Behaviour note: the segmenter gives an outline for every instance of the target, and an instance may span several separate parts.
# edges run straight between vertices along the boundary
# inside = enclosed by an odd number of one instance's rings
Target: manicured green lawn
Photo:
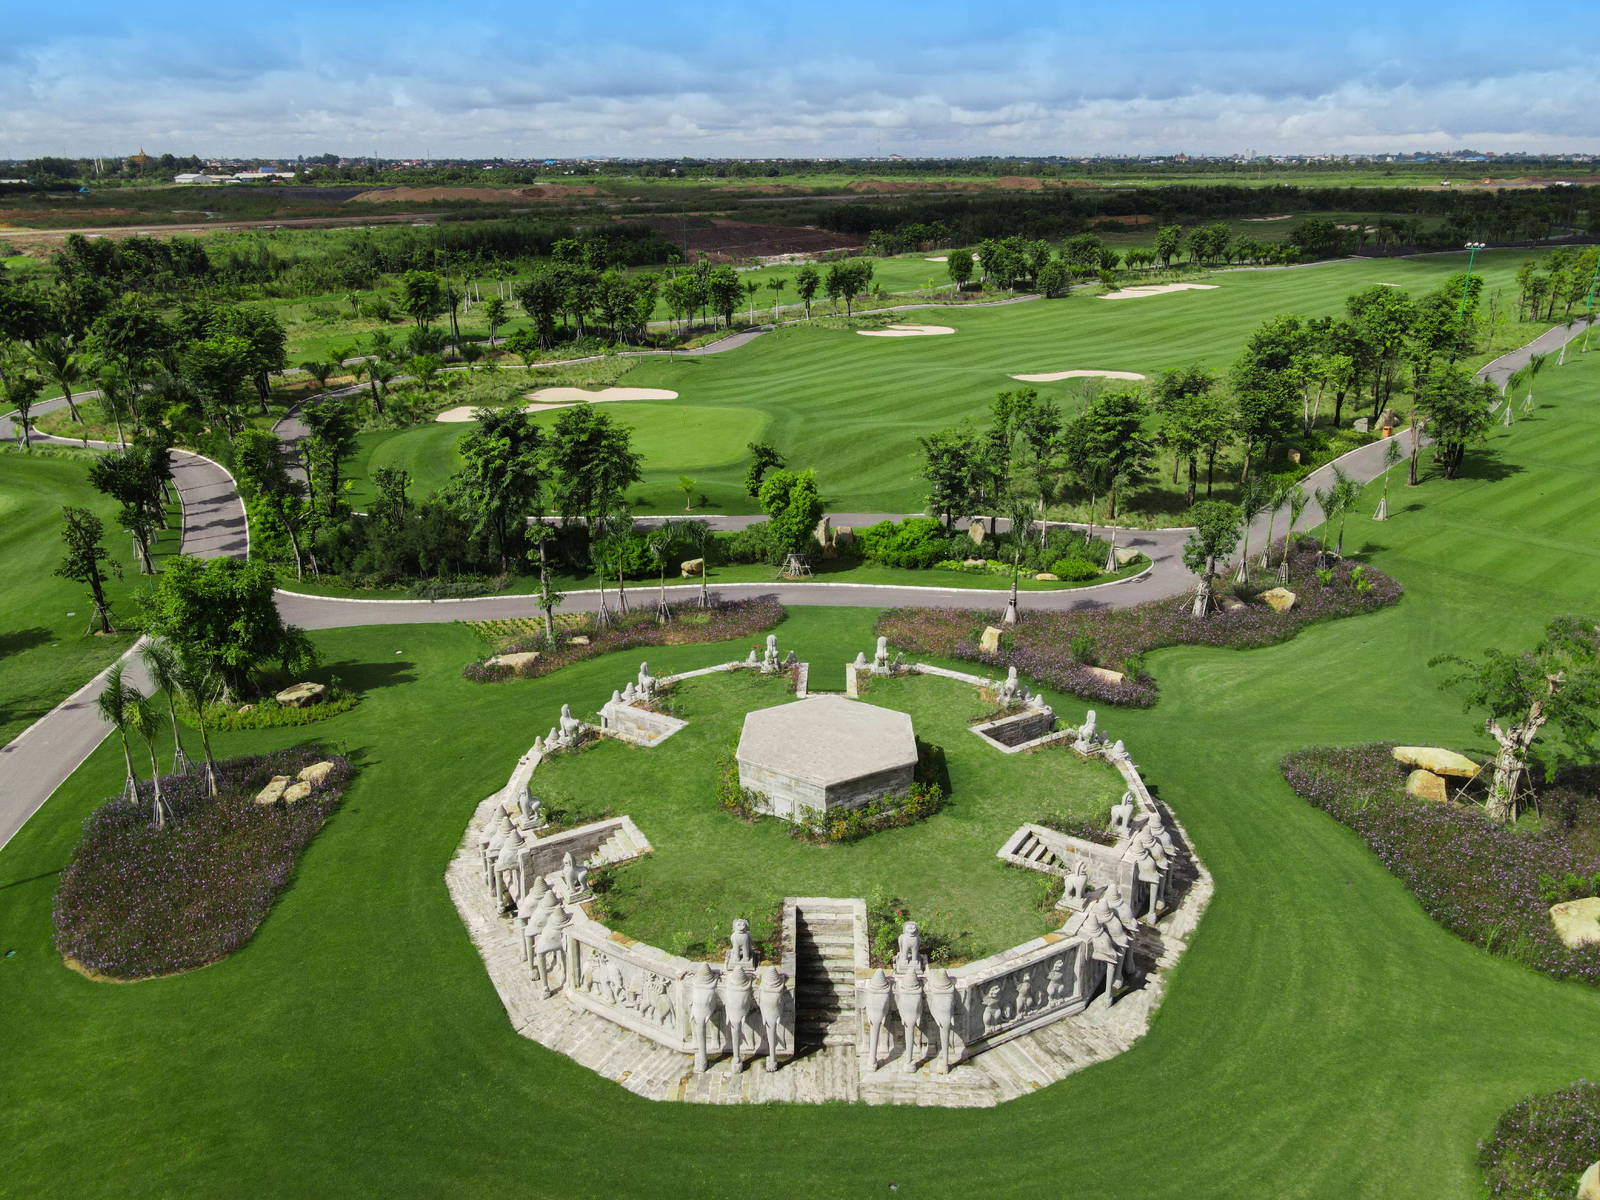
[[[90,487],[84,459],[49,456],[43,450],[32,455],[0,451],[0,622],[0,746],[10,740],[128,648],[136,634],[123,631],[105,637],[91,632],[94,610],[87,588],[53,575],[62,558],[62,507],[86,507],[100,516],[106,530],[102,542],[124,574],[107,582],[114,623],[130,622],[137,614],[131,597],[143,584],[126,535],[115,522],[117,505]],[[175,551],[180,534],[174,506],[173,529],[163,535],[156,549],[160,555]]]
[[[637,654],[590,660],[528,685],[476,687],[457,674],[479,647],[461,626],[370,628],[317,634],[332,670],[367,691],[361,706],[316,728],[228,735],[218,741],[235,753],[320,736],[351,751],[364,771],[253,942],[231,960],[185,977],[131,986],[95,985],[61,967],[49,944],[50,897],[83,815],[120,781],[116,748],[104,746],[0,855],[0,958],[7,1067],[0,1080],[7,1153],[3,1186],[19,1195],[129,1194],[468,1194],[519,1188],[577,1198],[675,1194],[819,1196],[1060,1196],[1066,1188],[1111,1197],[1471,1198],[1481,1195],[1473,1148],[1513,1099],[1600,1071],[1600,993],[1496,960],[1441,931],[1351,833],[1291,795],[1275,764],[1291,748],[1385,737],[1474,748],[1483,736],[1425,664],[1434,653],[1523,645],[1552,613],[1592,607],[1600,589],[1595,516],[1578,498],[1600,450],[1600,425],[1585,417],[1600,376],[1600,354],[1542,374],[1540,412],[1469,456],[1468,479],[1399,491],[1389,524],[1353,520],[1346,539],[1409,588],[1400,604],[1370,616],[1314,626],[1284,645],[1245,653],[1181,647],[1150,656],[1163,696],[1153,710],[1100,712],[1189,831],[1216,881],[1216,893],[1148,1035],[1126,1054],[994,1111],[820,1106],[721,1108],[645,1102],[514,1033],[445,892],[441,877],[476,802],[502,783],[515,756],[552,723],[563,700],[590,710],[637,667]],[[871,646],[870,611],[798,610],[778,631],[822,672]],[[727,658],[728,646],[652,649],[651,667],[663,673]]]
[[[1059,915],[1040,909],[1046,876],[1009,867],[994,855],[1021,823],[1051,816],[1068,822],[1103,818],[1124,788],[1119,774],[1102,763],[1085,763],[1064,746],[1010,756],[980,741],[967,726],[992,711],[972,687],[944,678],[916,677],[872,681],[865,701],[911,714],[917,737],[944,749],[950,779],[949,806],[918,824],[880,831],[854,843],[817,846],[793,839],[786,823],[770,818],[750,824],[720,810],[715,799],[717,760],[737,743],[746,712],[792,701],[787,681],[740,673],[685,680],[673,694],[674,712],[690,725],[659,746],[642,749],[608,739],[577,755],[556,756],[540,766],[531,789],[546,802],[580,813],[630,814],[653,845],[653,854],[616,869],[616,886],[609,896],[616,928],[676,953],[698,952],[697,943],[716,947],[734,918],[770,915],[786,895],[870,896],[877,891],[903,900],[929,931],[957,940],[963,958],[982,957],[1059,927]],[[817,688],[842,689],[842,663],[815,663]]]
[[[798,467],[815,467],[832,511],[920,512],[926,495],[917,437],[968,418],[985,420],[996,392],[1022,386],[1009,376],[1079,369],[1132,371],[1148,375],[1198,362],[1223,371],[1259,323],[1284,311],[1311,317],[1341,313],[1348,294],[1379,282],[1394,283],[1420,294],[1466,266],[1462,255],[1431,255],[1416,258],[1343,262],[1301,269],[1215,273],[1206,280],[1217,288],[1111,302],[1083,292],[1058,300],[997,307],[954,307],[911,314],[905,320],[954,327],[955,335],[896,339],[865,337],[843,328],[794,327],[769,334],[736,351],[696,358],[642,360],[617,381],[623,386],[664,387],[680,394],[670,407],[621,403],[608,407],[615,417],[638,421],[647,478],[634,492],[644,512],[672,512],[683,508],[677,477],[690,474],[718,512],[756,511],[741,485],[752,423]],[[407,431],[424,446],[390,450],[400,465],[418,464],[418,495],[441,482],[451,460],[437,453],[450,435]],[[1512,276],[1527,254],[1513,251],[1479,255],[1476,267],[1503,312],[1514,299]],[[1088,384],[1072,380],[1034,385],[1070,413],[1079,407]],[[1165,470],[1134,503],[1180,512],[1181,501],[1165,494]],[[657,410],[638,419],[624,414],[647,406]]]

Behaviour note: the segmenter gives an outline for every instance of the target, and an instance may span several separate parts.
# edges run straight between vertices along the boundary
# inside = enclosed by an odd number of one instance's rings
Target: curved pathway
[[[111,731],[94,710],[94,698],[104,677],[104,671],[0,751],[7,786],[0,796],[0,848]],[[285,619],[307,629],[442,622],[536,615],[534,596],[522,595],[436,601],[350,599],[312,596],[280,588],[277,603]],[[1124,607],[1177,595],[1189,589],[1191,577],[1180,561],[1186,529],[1118,530],[1118,544],[1139,549],[1151,559],[1151,569],[1123,581],[1067,591],[1021,593],[1019,601],[1030,610],[1081,610]],[[233,480],[220,465],[188,451],[174,451],[174,475],[184,507],[183,551],[205,557],[248,554],[248,530]],[[715,590],[725,596],[775,594],[786,605],[885,607],[929,605],[999,610],[1010,591],[819,583],[779,582],[723,585]],[[1583,332],[1582,320],[1555,327],[1481,368],[1476,375],[1501,386],[1534,355],[1554,351]],[[1363,483],[1382,473],[1385,442],[1362,446],[1312,473],[1301,483],[1309,491],[1330,481],[1335,464]],[[750,330],[690,352],[638,352],[642,353],[718,353],[747,343],[765,330]],[[597,606],[597,591],[580,591],[566,596],[561,611],[585,611]],[[833,514],[837,524],[864,524],[900,514]],[[134,655],[138,644],[123,657],[130,662],[130,680],[147,689],[150,685]],[[1264,515],[1250,527],[1250,544],[1261,546],[1268,520]],[[288,441],[305,432],[287,417],[275,430]],[[1314,498],[1302,517],[1301,529],[1310,528],[1322,517]],[[633,590],[638,603],[648,604],[657,589],[643,583]],[[11,418],[0,414],[0,437],[14,437]],[[1409,453],[1410,433],[1404,430],[1390,439]],[[718,524],[733,528],[757,518],[717,518]],[[697,594],[699,584],[669,586],[674,594]],[[79,441],[42,436],[36,441],[77,446]],[[42,413],[65,403],[58,399],[35,406]],[[112,450],[114,444],[90,442],[91,446]]]
[[[96,709],[95,700],[111,667],[106,668],[0,749],[0,848],[5,843],[111,731]],[[203,558],[247,555],[249,542],[245,512],[231,475],[217,463],[193,452],[174,450],[172,456],[173,481],[182,507],[181,552]],[[141,637],[119,660],[125,664],[128,682],[146,692],[155,690],[138,655],[147,640]],[[116,444],[34,434],[35,444],[82,446],[107,450],[117,449]],[[0,438],[14,438],[15,432],[10,415],[0,415]],[[35,412],[46,412],[66,404],[59,398],[35,406]]]

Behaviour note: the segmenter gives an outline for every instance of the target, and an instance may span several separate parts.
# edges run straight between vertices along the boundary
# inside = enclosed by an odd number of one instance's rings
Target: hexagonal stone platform
[[[918,754],[910,715],[838,696],[817,696],[750,712],[745,718],[736,756],[741,787],[758,795],[762,810],[791,821],[819,820],[831,810],[857,808],[888,795],[905,792],[912,783]]]

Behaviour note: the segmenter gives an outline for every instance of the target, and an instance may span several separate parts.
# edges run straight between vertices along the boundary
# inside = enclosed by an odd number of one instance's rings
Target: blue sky
[[[374,3],[340,0],[252,5],[88,2],[65,7],[19,4],[0,26],[0,157],[169,151],[207,155],[380,154],[387,156],[943,154],[1329,152],[1475,147],[1494,150],[1599,150],[1600,6],[1590,0],[1528,18],[1516,4],[1368,3],[1109,3],[791,2],[699,3]]]

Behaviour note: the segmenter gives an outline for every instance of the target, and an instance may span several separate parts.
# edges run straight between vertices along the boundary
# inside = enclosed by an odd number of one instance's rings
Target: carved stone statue
[[[770,964],[759,968],[756,995],[760,1018],[767,1045],[765,1071],[772,1072],[777,1070],[777,1061],[783,1029],[783,1014],[788,998],[782,975],[774,965]]]
[[[1016,667],[1009,666],[1005,680],[997,696],[998,703],[1003,706],[1009,706],[1017,702],[1020,697],[1020,687]]]
[[[561,869],[561,878],[568,902],[587,896],[586,881],[589,869],[576,861],[573,854],[569,851],[564,854]]]
[[[921,980],[914,972],[897,973],[894,983],[894,993],[897,1012],[901,1019],[905,1048],[904,1071],[913,1072],[917,1064],[923,993]]]
[[[754,968],[758,960],[755,951],[747,919],[740,918],[734,920],[730,938],[730,948],[725,957],[725,966],[731,969],[736,966]]]
[[[951,1064],[951,1048],[955,992],[954,983],[943,968],[935,968],[928,972],[925,982],[925,997],[929,1013],[938,1031],[939,1041],[938,1071],[948,1074]]]
[[[749,652],[744,664],[749,667],[754,667],[758,666],[758,658],[756,649],[752,648]]]
[[[751,984],[752,974],[743,964],[730,966],[724,973],[722,980],[722,996],[728,1027],[731,1054],[730,1073],[737,1074],[744,1069],[744,1035],[746,1031],[746,1024],[754,1003],[754,995]]]
[[[1081,858],[1075,858],[1073,868],[1065,877],[1063,883],[1063,906],[1079,910],[1085,905],[1090,882],[1086,862]]]
[[[570,704],[562,704],[559,723],[560,735],[564,745],[571,746],[576,744],[581,725],[580,721],[572,716]]]
[[[1125,836],[1131,832],[1133,818],[1135,810],[1135,802],[1132,793],[1125,791],[1120,802],[1112,807],[1110,816],[1112,830],[1121,835]]]
[[[657,686],[657,681],[651,673],[647,662],[641,662],[637,678],[637,695],[646,700],[654,698]]]
[[[882,675],[889,673],[890,667],[886,636],[879,636],[876,641],[875,651],[872,669],[874,674]]]
[[[912,921],[906,921],[898,938],[894,968],[897,974],[908,973],[914,974],[920,971],[925,964],[920,950],[920,936],[917,924]]]
[[[884,1022],[892,995],[891,986],[884,971],[880,967],[874,971],[865,987],[865,1002],[869,1036],[869,1068],[875,1071],[879,1065],[879,1049]]]
[[[1051,1005],[1058,1004],[1065,1000],[1068,990],[1065,957],[1059,955],[1051,961],[1046,977],[1046,998]]]
[[[703,1074],[707,1067],[707,1035],[716,1005],[717,981],[708,963],[697,963],[689,979],[689,996],[691,1029],[695,1050],[695,1071]]]

